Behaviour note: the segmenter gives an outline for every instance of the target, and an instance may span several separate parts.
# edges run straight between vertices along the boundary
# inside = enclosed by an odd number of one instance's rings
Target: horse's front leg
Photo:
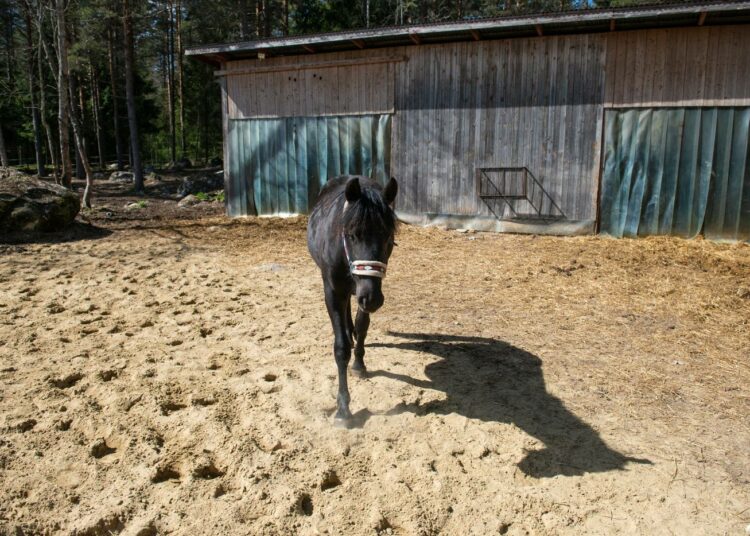
[[[347,379],[347,369],[351,354],[351,341],[348,331],[348,320],[345,307],[349,307],[349,293],[336,292],[335,288],[326,282],[325,287],[325,296],[326,304],[334,332],[334,355],[338,371],[338,382],[337,409],[334,419],[334,424],[338,426],[348,426],[351,418],[351,413],[349,407],[350,398]]]
[[[356,335],[356,345],[354,351],[354,362],[352,366],[352,372],[359,377],[366,377],[366,367],[364,362],[365,348],[364,349],[365,340],[370,323],[370,314],[358,309],[354,328],[354,332]]]

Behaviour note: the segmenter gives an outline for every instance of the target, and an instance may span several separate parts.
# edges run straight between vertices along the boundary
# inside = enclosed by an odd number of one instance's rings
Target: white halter
[[[345,234],[342,231],[342,240],[347,261],[349,265],[350,273],[353,275],[368,276],[372,277],[385,278],[386,272],[387,264],[379,261],[369,260],[352,260],[349,251]]]

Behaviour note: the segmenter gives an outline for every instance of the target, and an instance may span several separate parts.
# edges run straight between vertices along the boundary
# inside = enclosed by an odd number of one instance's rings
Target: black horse
[[[374,181],[362,176],[342,176],[330,180],[321,191],[308,223],[308,250],[321,271],[324,285],[325,301],[334,332],[334,355],[338,370],[339,384],[334,424],[348,427],[351,421],[347,378],[347,370],[354,338],[356,337],[355,360],[351,369],[358,377],[366,374],[364,344],[370,321],[369,315],[381,307],[384,300],[381,284],[393,247],[397,221],[392,205],[397,193],[397,183],[392,177],[384,188]],[[350,297],[356,295],[358,307],[356,321],[352,321]]]

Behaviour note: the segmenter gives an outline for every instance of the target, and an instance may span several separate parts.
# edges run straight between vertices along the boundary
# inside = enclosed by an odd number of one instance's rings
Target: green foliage
[[[210,66],[188,58],[182,58],[183,80],[184,133],[179,131],[177,74],[179,70],[176,26],[179,18],[183,48],[193,45],[255,39],[280,35],[337,31],[357,28],[424,23],[524,13],[655,3],[651,0],[510,0],[503,2],[483,0],[180,0],[131,0],[135,39],[137,112],[143,163],[161,166],[172,160],[173,126],[176,158],[184,156],[201,166],[222,153],[222,135],[220,89]],[[69,23],[71,72],[82,89],[84,132],[90,160],[97,164],[97,132],[100,137],[105,160],[111,162],[115,154],[115,103],[118,110],[119,129],[127,162],[128,133],[125,100],[121,0],[78,0],[68,3],[67,18]],[[0,0],[0,121],[10,159],[28,164],[33,161],[34,132],[32,127],[30,89],[27,69],[30,61],[38,79],[40,61],[46,100],[46,118],[55,144],[57,137],[54,28],[49,0]],[[33,51],[27,49],[25,5],[31,6]],[[48,45],[52,58],[38,52],[40,34]],[[114,93],[110,78],[109,40],[113,45]],[[174,110],[170,109],[170,84],[174,89]],[[94,111],[98,113],[101,130],[97,129]],[[184,153],[179,145],[184,138]],[[44,153],[48,152],[44,137]]]
[[[211,201],[224,202],[225,198],[225,193],[222,189],[222,191],[210,193],[203,192],[199,192],[193,195],[201,201]]]

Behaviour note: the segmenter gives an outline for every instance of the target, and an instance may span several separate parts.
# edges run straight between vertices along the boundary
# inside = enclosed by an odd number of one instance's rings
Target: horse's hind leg
[[[356,345],[354,351],[355,360],[352,366],[352,372],[357,376],[362,377],[366,377],[366,367],[364,361],[365,350],[364,346],[370,322],[370,317],[369,313],[364,312],[360,309],[358,309],[355,323],[354,332],[356,335]]]

